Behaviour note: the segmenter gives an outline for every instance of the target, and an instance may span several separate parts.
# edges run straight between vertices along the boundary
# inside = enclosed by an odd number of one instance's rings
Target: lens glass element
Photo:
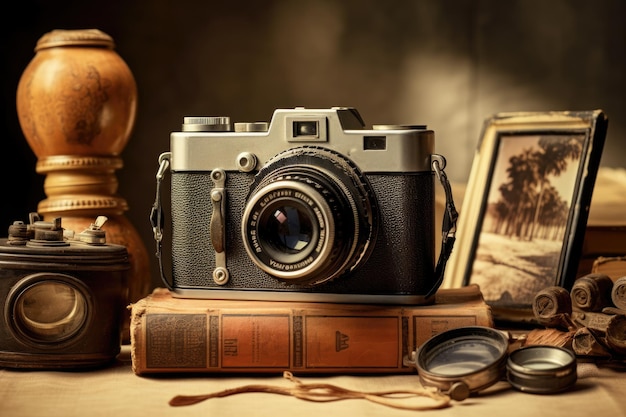
[[[288,204],[277,207],[273,212],[261,225],[259,229],[261,239],[271,246],[274,250],[288,254],[293,254],[298,253],[304,249],[311,242],[313,233],[313,227],[309,213],[300,208]]]
[[[15,323],[22,333],[33,340],[39,342],[56,342],[65,340],[71,337],[81,330],[87,318],[87,300],[80,291],[67,283],[55,281],[41,281],[25,289],[15,300],[14,309]]]
[[[244,216],[249,222],[243,224],[247,244],[246,249],[259,266],[268,272],[287,278],[306,274],[326,260],[329,254],[332,237],[329,231],[335,229],[330,207],[312,187],[295,182],[277,181],[261,189],[252,199]]]
[[[481,340],[469,339],[455,341],[439,347],[437,354],[432,357],[428,363],[428,369],[432,372],[444,376],[451,376],[464,375],[468,373],[475,372],[493,364],[502,353],[501,349],[494,343],[490,340],[486,339]]]

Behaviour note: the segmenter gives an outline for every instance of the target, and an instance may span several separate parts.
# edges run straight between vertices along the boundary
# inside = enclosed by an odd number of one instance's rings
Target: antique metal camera
[[[163,222],[159,185],[169,167],[171,172],[172,278],[163,272],[164,283],[179,297],[307,301],[396,303],[428,303],[441,281],[435,263],[434,190],[435,174],[441,178],[446,160],[434,153],[434,132],[424,126],[379,125],[367,130],[356,108],[336,108],[324,109],[276,109],[270,122],[231,123],[229,117],[185,117],[182,131],[171,133],[170,152],[162,153],[157,178],[157,197],[151,216],[160,261]]]
[[[76,235],[62,227],[60,217],[48,222],[35,213],[31,213],[29,224],[18,220],[9,226],[8,238],[0,239],[0,295],[3,305],[3,317],[0,329],[0,366],[11,368],[56,369],[92,368],[110,363],[120,353],[122,316],[125,306],[126,271],[130,268],[126,246],[106,244],[106,233],[101,228],[107,218],[101,216],[87,229]]]

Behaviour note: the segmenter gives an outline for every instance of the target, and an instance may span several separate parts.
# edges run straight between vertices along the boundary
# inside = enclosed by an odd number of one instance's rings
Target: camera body
[[[423,126],[379,125],[367,130],[357,110],[348,106],[324,109],[276,109],[270,122],[237,123],[232,126],[228,117],[186,117],[182,131],[171,133],[170,152],[160,156],[169,160],[171,175],[172,279],[162,278],[178,297],[330,302],[362,302],[404,304],[427,304],[436,284],[434,238],[434,176],[431,163],[434,147],[434,132]]]
[[[122,316],[125,306],[126,274],[130,267],[127,249],[121,245],[107,244],[104,230],[99,228],[107,219],[100,216],[92,226],[76,236],[61,227],[61,217],[49,222],[44,221],[35,213],[31,213],[29,225],[19,220],[9,226],[9,236],[0,240],[0,298],[3,304],[3,316],[0,328],[0,367],[40,369],[75,369],[99,367],[113,361],[120,352]]]

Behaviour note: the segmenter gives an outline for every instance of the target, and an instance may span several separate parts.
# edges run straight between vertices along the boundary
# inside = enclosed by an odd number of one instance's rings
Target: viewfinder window
[[[365,150],[386,150],[386,136],[365,136],[363,146]]]
[[[318,137],[318,120],[311,120],[307,121],[293,121],[293,136],[296,137],[304,136],[311,137]]]
[[[288,142],[324,142],[328,141],[328,134],[327,121],[326,117],[315,115],[291,115],[286,117],[285,121],[286,123],[286,138]]]

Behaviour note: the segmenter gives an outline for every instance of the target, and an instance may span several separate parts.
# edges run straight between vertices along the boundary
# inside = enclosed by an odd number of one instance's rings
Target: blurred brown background
[[[148,216],[154,197],[158,154],[169,149],[169,132],[179,129],[184,115],[226,115],[237,121],[269,120],[275,107],[303,107],[357,106],[367,124],[407,123],[426,124],[436,132],[436,150],[448,159],[447,173],[453,181],[466,182],[484,118],[500,111],[578,110],[605,109],[611,122],[601,166],[625,168],[626,102],[626,3],[621,0],[389,0],[281,0],[220,2],[207,0],[110,0],[106,2],[28,0],[12,4],[13,13],[2,12],[2,154],[0,190],[0,237],[13,220],[24,220],[43,198],[43,176],[35,173],[35,158],[22,135],[15,108],[15,95],[20,75],[34,55],[35,42],[49,30],[97,28],[114,37],[117,51],[132,69],[138,85],[139,105],[134,132],[122,156],[126,166],[116,174],[120,182],[119,193],[129,203],[128,217],[139,230],[151,255],[154,247]],[[160,283],[154,259],[153,283]]]

